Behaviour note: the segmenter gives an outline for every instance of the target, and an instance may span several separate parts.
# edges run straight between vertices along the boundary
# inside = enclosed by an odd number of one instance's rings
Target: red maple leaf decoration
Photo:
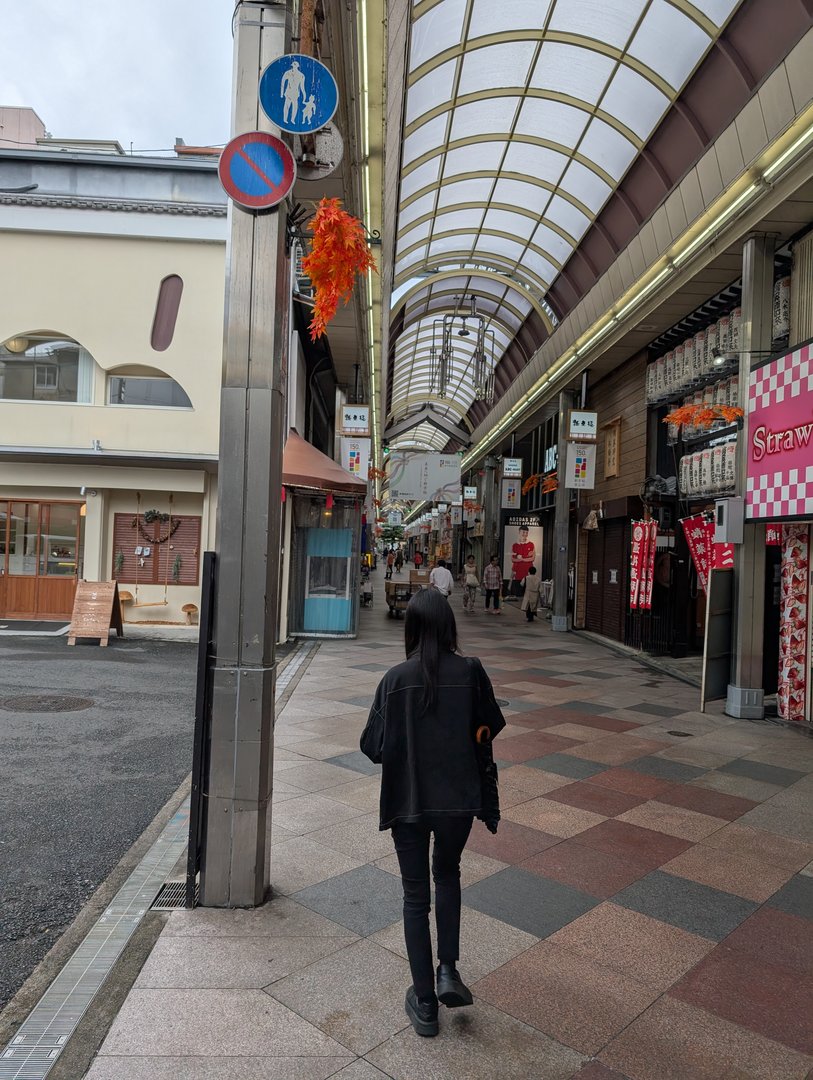
[[[322,198],[312,223],[313,235],[310,254],[303,259],[303,269],[313,284],[315,291],[315,301],[312,318],[309,326],[311,339],[315,340],[326,332],[327,325],[335,315],[340,299],[346,304],[351,296],[356,276],[376,267],[361,222],[342,208],[341,200]]]

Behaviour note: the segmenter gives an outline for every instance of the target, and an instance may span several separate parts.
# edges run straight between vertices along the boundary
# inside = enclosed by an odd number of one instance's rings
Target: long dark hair
[[[435,588],[420,589],[408,603],[405,616],[405,646],[407,658],[420,658],[423,677],[423,695],[421,704],[423,712],[431,710],[436,703],[438,674],[441,655],[446,652],[456,652],[458,647],[456,621],[449,601]]]

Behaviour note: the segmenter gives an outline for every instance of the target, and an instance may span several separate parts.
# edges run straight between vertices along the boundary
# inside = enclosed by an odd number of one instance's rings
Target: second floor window
[[[95,365],[91,355],[75,341],[44,335],[26,335],[9,339],[0,346],[0,400],[72,403],[91,403]]]
[[[187,394],[179,384],[169,377],[149,377],[129,376],[110,376],[108,381],[109,391],[108,400],[110,405],[122,405],[148,407],[192,408],[192,404]]]

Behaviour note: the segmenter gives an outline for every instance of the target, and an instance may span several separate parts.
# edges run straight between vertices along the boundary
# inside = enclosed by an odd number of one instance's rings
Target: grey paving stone
[[[331,1080],[392,1080],[391,1074],[385,1073],[378,1069],[367,1060],[360,1058],[336,1074]]]
[[[511,704],[505,707],[520,713],[536,711],[546,706],[544,701],[539,699],[543,696],[535,694],[528,696],[524,696],[520,693],[516,691],[505,690],[504,693]],[[497,694],[499,698],[502,691]],[[544,691],[544,686],[539,688]]]
[[[553,753],[539,758],[526,761],[523,765],[532,767],[556,774],[581,779],[585,779],[607,770],[608,766],[582,759],[563,753]]]
[[[196,908],[192,910],[176,910],[171,913],[162,936],[247,937],[346,937],[346,928],[322,916],[290,898],[282,895],[259,907],[250,909]]]
[[[353,869],[367,861],[324,846],[307,837],[295,837],[272,848],[270,868],[270,883],[274,896],[291,895],[301,890]]]
[[[148,1057],[181,1056],[258,1056],[283,1057],[306,1056],[341,1057],[347,1048],[261,990],[185,989],[133,989],[125,1001],[100,1051],[100,1055]]]
[[[681,715],[685,710],[668,706],[660,705],[655,703],[643,702],[645,703],[634,704],[627,707],[629,711],[656,716],[667,717],[667,718]]]
[[[788,787],[805,777],[805,772],[749,760],[744,758],[739,758],[719,767],[719,771],[728,773],[775,785],[779,787]]]
[[[343,703],[369,709],[372,705],[374,694],[373,690],[369,694],[361,696],[347,697],[343,697],[339,700]]]
[[[382,765],[374,763],[359,750],[349,753],[342,754],[332,758],[327,759],[327,763],[333,765],[353,770],[360,773],[370,775],[375,775],[380,774],[382,770]]]
[[[352,668],[358,670],[363,670],[372,672],[387,671],[391,665],[377,663],[373,663],[355,664],[351,665]]]
[[[582,713],[599,714],[611,714],[614,710],[612,706],[589,701],[572,700],[564,703],[557,707],[563,709],[577,711]],[[562,672],[562,677],[567,678],[566,674]]]
[[[368,936],[402,918],[403,906],[403,893],[400,879],[374,866],[366,865],[305,889],[295,894],[294,899],[314,911],[362,936]]]
[[[572,676],[582,676],[600,680],[615,679],[619,677],[619,672],[598,671],[585,669],[573,672]]]
[[[409,1024],[404,1009],[404,997],[411,980],[408,962],[373,942],[368,940],[359,942],[268,987],[265,992],[356,1053],[363,1055]]]
[[[793,877],[776,893],[767,902],[768,906],[779,909],[787,913],[813,921],[813,877],[809,876],[806,868],[802,873]]]
[[[721,941],[756,910],[759,905],[728,893],[656,870],[614,896],[614,903],[712,940]]]
[[[679,782],[688,782],[702,775],[706,770],[698,766],[694,766],[655,756],[646,756],[626,763],[623,767],[643,774]]]
[[[248,1080],[330,1080],[350,1057],[230,1057],[133,1057],[108,1056],[96,1058],[86,1076],[86,1080]],[[362,1073],[358,1080],[367,1080]],[[346,1080],[354,1080],[349,1073]],[[339,1076],[346,1076],[343,1069]]]
[[[463,904],[535,936],[545,938],[595,907],[600,901],[573,888],[515,867],[510,867],[464,889],[462,893]]]
[[[478,1001],[473,1009],[440,1010],[441,1036],[433,1039],[417,1038],[411,1028],[400,1031],[366,1056],[395,1080],[567,1080],[575,1074],[586,1057],[493,1007]]]

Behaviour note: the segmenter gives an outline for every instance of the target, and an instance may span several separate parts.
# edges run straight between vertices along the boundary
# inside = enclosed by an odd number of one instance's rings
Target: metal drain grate
[[[0,708],[6,711],[15,712],[46,713],[58,713],[84,710],[92,707],[95,703],[92,699],[59,695],[24,695],[0,699]]]
[[[186,891],[186,883],[182,881],[173,881],[171,882],[166,882],[162,887],[155,900],[151,905],[151,910],[173,910],[185,907]],[[196,886],[196,903],[198,898],[197,893],[198,891]]]

